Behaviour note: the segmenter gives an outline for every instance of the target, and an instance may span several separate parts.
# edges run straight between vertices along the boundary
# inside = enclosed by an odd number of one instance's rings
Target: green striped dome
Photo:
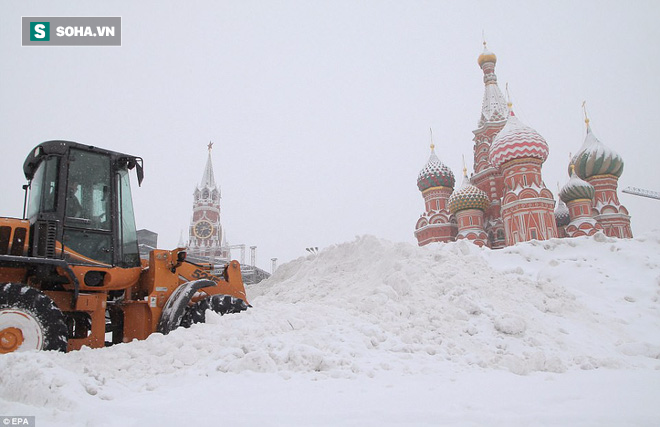
[[[591,130],[590,126],[588,126],[585,141],[579,152],[573,157],[571,163],[575,165],[575,171],[578,176],[583,179],[587,179],[593,176],[602,175],[612,175],[620,178],[623,171],[624,162],[620,156],[615,152],[607,147],[597,139]],[[571,172],[569,166],[569,176]]]
[[[421,192],[433,187],[443,187],[454,188],[455,180],[453,172],[444,164],[439,159],[436,155],[433,149],[428,161],[424,168],[420,172],[417,181],[417,186]]]
[[[580,178],[574,171],[571,176],[567,184],[560,190],[559,197],[566,203],[579,199],[587,199],[592,200],[596,191],[593,186]]]

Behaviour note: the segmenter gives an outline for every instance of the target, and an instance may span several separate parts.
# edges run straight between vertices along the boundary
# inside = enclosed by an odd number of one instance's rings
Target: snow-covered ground
[[[412,425],[501,425],[660,426],[660,230],[628,241],[602,236],[526,243],[494,252],[465,242],[418,247],[364,236],[281,266],[272,278],[247,290],[253,308],[238,315],[207,315],[208,323],[109,348],[68,353],[32,352],[0,356],[0,415],[36,415],[37,425],[143,426],[198,425],[349,425],[353,426]]]

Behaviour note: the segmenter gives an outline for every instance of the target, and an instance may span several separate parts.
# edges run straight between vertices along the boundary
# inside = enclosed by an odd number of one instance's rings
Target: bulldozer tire
[[[197,302],[188,308],[181,321],[181,326],[187,328],[196,323],[205,323],[206,319],[206,311],[211,310],[222,315],[232,313],[242,312],[248,308],[247,304],[242,299],[226,295],[220,295],[212,295]]]
[[[16,351],[41,350],[53,350],[65,352],[67,348],[67,327],[63,313],[47,295],[32,287],[18,283],[0,284],[0,354]]]

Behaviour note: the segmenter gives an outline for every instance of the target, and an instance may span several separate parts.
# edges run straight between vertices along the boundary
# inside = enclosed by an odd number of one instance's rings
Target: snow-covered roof
[[[560,199],[566,203],[580,199],[588,199],[592,200],[596,191],[593,186],[587,182],[583,180],[573,171],[571,177],[565,186],[560,190],[559,195]]]
[[[489,152],[489,160],[495,167],[499,167],[503,164],[511,160],[523,158],[536,158],[545,161],[549,153],[548,145],[544,138],[535,130],[520,121],[511,110],[506,124],[494,139]]]
[[[216,187],[213,169],[211,154],[211,150],[209,148],[209,152],[200,187],[201,188],[207,188],[211,189]]]
[[[470,209],[478,209],[485,211],[491,205],[487,194],[475,186],[471,184],[466,172],[465,170],[464,172],[463,180],[460,188],[452,193],[448,200],[448,207],[451,213],[454,214],[459,211]]]
[[[619,178],[623,171],[624,162],[620,156],[596,138],[589,124],[587,124],[587,133],[583,145],[571,161],[575,166],[576,174],[583,179],[598,175],[613,175]],[[569,174],[571,173],[569,167]]]
[[[425,166],[418,175],[417,184],[420,191],[424,191],[429,188],[442,186],[443,187],[454,188],[455,178],[453,173],[450,168],[445,165],[436,155],[432,145],[430,157]]]
[[[503,121],[507,119],[507,103],[496,81],[495,75],[492,73],[493,82],[486,82],[482,105],[482,109],[480,118],[478,122],[478,127],[481,128],[487,123]]]

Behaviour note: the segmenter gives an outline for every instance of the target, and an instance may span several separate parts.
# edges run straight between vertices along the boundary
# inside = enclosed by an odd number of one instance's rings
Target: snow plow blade
[[[185,311],[192,297],[199,289],[217,286],[214,281],[203,279],[187,282],[179,286],[172,294],[167,301],[164,307],[159,321],[157,330],[165,335],[178,327],[185,313]]]

